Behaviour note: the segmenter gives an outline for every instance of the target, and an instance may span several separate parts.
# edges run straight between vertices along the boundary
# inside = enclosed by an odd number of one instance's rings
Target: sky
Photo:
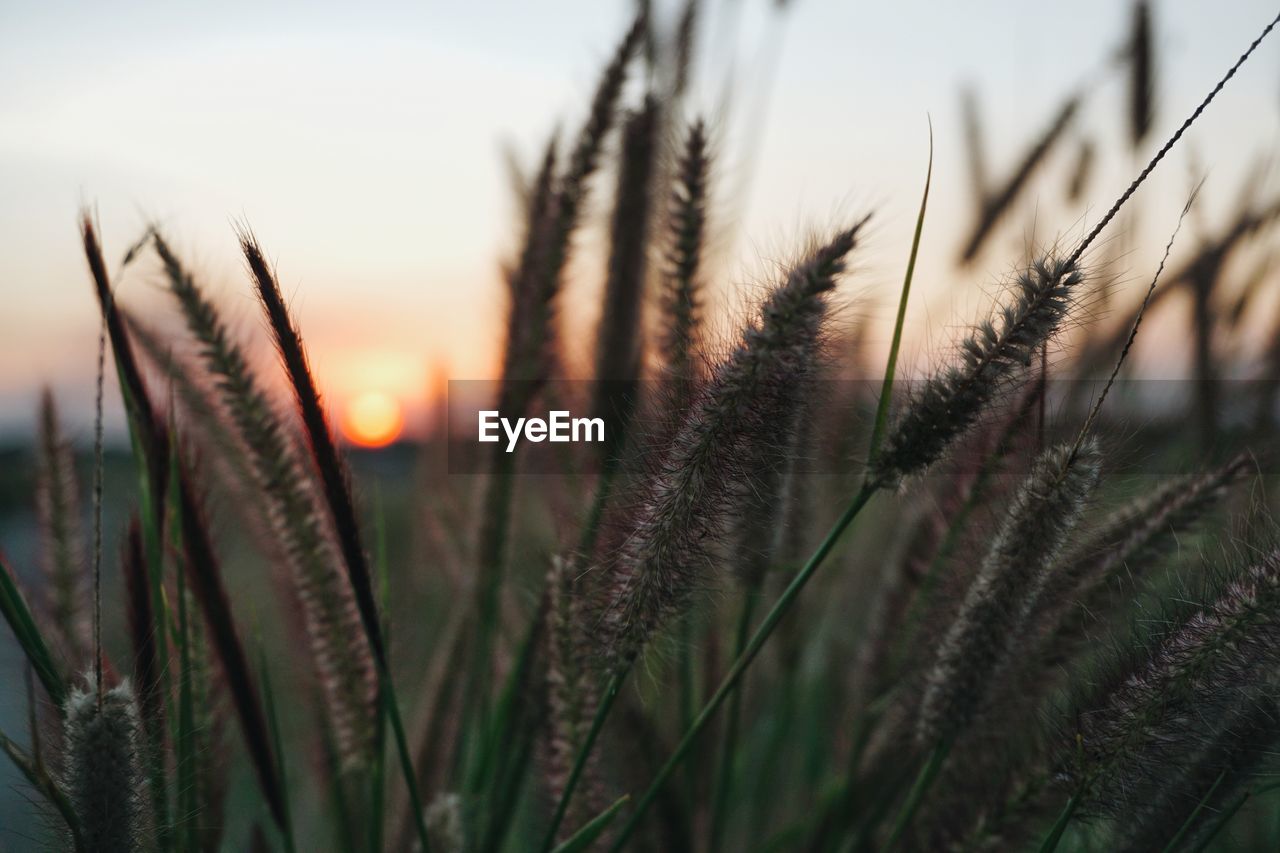
[[[517,2],[305,3],[9,2],[0,8],[0,312],[0,437],[29,434],[41,385],[51,385],[76,436],[89,436],[98,318],[77,237],[76,214],[85,203],[97,212],[109,261],[116,262],[149,222],[162,226],[272,376],[266,338],[237,252],[235,226],[249,224],[269,252],[307,340],[322,390],[339,411],[372,392],[406,405],[410,431],[420,424],[439,379],[490,379],[500,358],[504,302],[500,266],[519,235],[506,152],[528,167],[552,131],[575,132],[602,66],[632,13],[628,0]],[[795,0],[783,14],[765,0],[708,0],[689,112],[712,116],[718,153],[712,188],[716,251],[711,278],[723,316],[730,316],[810,232],[874,209],[875,225],[843,295],[851,313],[870,322],[873,348],[885,346],[927,164],[930,121],[936,146],[934,178],[903,363],[918,372],[954,328],[983,310],[995,281],[1018,262],[1028,242],[1045,242],[1095,220],[1275,12],[1266,1],[1155,3],[1159,96],[1156,128],[1138,154],[1124,143],[1125,80],[1112,59],[1127,30],[1128,4],[1107,0],[969,2]],[[1122,255],[1122,283],[1132,288],[1149,278],[1191,184],[1207,174],[1202,228],[1209,231],[1236,199],[1246,171],[1275,146],[1280,128],[1280,45],[1265,44],[1136,200],[1134,215],[1108,236]],[[972,268],[956,269],[959,242],[974,213],[958,103],[962,85],[978,93],[990,170],[1000,180],[1073,90],[1087,93],[1083,114],[1014,219]],[[603,263],[599,243],[608,200],[608,177],[600,180],[565,299],[565,337],[571,353],[589,353]],[[157,323],[173,319],[155,267],[139,263],[120,277],[118,299]],[[1072,150],[1087,136],[1104,151],[1083,203],[1067,205],[1061,189]],[[1175,370],[1182,355],[1176,324],[1166,323],[1144,341],[1152,370]],[[119,402],[111,393],[108,423],[120,430]],[[670,23],[670,4],[658,3],[660,21]]]

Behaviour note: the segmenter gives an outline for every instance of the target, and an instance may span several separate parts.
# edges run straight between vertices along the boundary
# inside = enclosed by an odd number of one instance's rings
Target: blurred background
[[[82,488],[89,483],[98,312],[78,241],[76,211],[88,203],[98,214],[109,262],[117,263],[150,223],[158,223],[243,333],[243,343],[267,366],[273,359],[240,258],[233,227],[249,224],[273,255],[326,396],[350,445],[365,496],[385,510],[393,566],[419,546],[415,441],[430,434],[447,380],[489,380],[499,375],[506,295],[500,267],[519,239],[517,193],[550,133],[577,128],[601,67],[635,11],[633,2],[321,3],[52,3],[0,8],[0,361],[0,549],[25,570],[37,565],[31,454],[41,388],[51,388],[79,457]],[[1135,5],[1107,0],[973,3],[709,0],[698,33],[697,70],[686,110],[710,121],[716,151],[711,189],[712,262],[707,279],[724,328],[808,231],[873,208],[875,228],[841,299],[858,325],[868,364],[882,363],[934,137],[933,182],[900,368],[921,374],[961,326],[984,311],[1003,276],[1039,248],[1086,232],[1273,14],[1263,0],[1208,5],[1190,0],[1150,3],[1149,100],[1135,106]],[[1124,331],[1193,187],[1204,183],[1130,367],[1143,377],[1275,378],[1277,308],[1268,231],[1280,191],[1273,157],[1280,134],[1280,52],[1265,49],[1233,80],[1090,257],[1108,272],[1089,306],[1109,327]],[[591,359],[613,176],[600,175],[562,304],[569,375]],[[109,554],[134,498],[121,403],[108,369],[105,526]],[[147,259],[117,277],[119,300],[160,327],[178,327],[158,270]],[[25,849],[35,832],[11,767],[0,761],[0,850]],[[26,711],[18,649],[6,639],[0,647],[0,729],[21,731]],[[269,595],[246,542],[226,555],[231,577]],[[655,14],[670,27],[681,4],[656,2]],[[122,643],[119,624],[107,624],[108,644]]]

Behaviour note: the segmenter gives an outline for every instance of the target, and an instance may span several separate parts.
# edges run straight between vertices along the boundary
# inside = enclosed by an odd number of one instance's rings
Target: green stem
[[[720,848],[727,817],[727,803],[731,791],[733,762],[736,752],[741,716],[741,691],[735,691],[730,703],[716,780],[716,789],[712,807],[709,849],[710,853],[716,853]],[[736,635],[734,652],[735,658],[741,655],[750,637],[750,628],[757,598],[756,590],[748,590],[744,598]]]
[[[1164,853],[1173,853],[1187,835],[1197,818],[1203,811],[1226,777],[1228,771],[1224,770],[1218,776],[1210,788],[1197,804],[1195,808],[1187,817],[1175,835],[1164,848]]]
[[[549,853],[555,846],[555,840],[573,793],[587,762],[595,742],[629,672],[629,667],[624,667],[616,672],[610,677],[583,744],[579,748],[571,771],[541,846],[542,853]]]
[[[1058,847],[1059,843],[1079,804],[1080,794],[1073,794],[1060,814],[1039,848],[1040,853],[1051,853]]]
[[[868,459],[874,461],[888,424],[888,418],[897,359],[902,337],[908,300],[920,243],[931,182],[933,155],[932,125],[930,121],[929,132],[929,161],[925,185],[919,210],[907,267],[901,292],[893,335],[888,356],[869,447]]]
[[[75,853],[84,853],[85,849],[81,835],[77,816],[65,792],[53,779],[45,768],[32,758],[27,756],[16,743],[0,731],[0,751],[7,755],[12,762],[34,788],[42,794],[50,804],[54,806],[63,818],[71,835]]]
[[[937,777],[950,751],[951,745],[949,741],[943,740],[934,747],[911,788],[896,818],[884,850],[891,850],[898,844]]]
[[[291,810],[289,806],[287,766],[273,689],[261,635],[258,639],[258,653],[264,704],[272,747],[281,788],[286,794],[282,799],[283,821],[280,827],[284,846],[288,853],[292,853],[296,850],[293,832]],[[180,588],[179,595],[180,621],[185,622],[185,615],[180,611],[184,605],[181,597],[183,593]],[[178,573],[178,578],[182,577],[184,573]]]
[[[1206,850],[1216,836],[1220,833],[1239,811],[1251,798],[1269,793],[1276,790],[1280,790],[1280,783],[1273,783],[1251,791],[1246,791],[1242,793],[1229,805],[1222,811],[1202,840],[1197,845],[1191,853],[1201,853]]]
[[[408,792],[415,825],[419,839],[422,853],[429,853],[430,845],[425,821],[424,810],[394,687],[385,663],[380,657],[378,668],[383,704],[390,720],[402,772]]]
[[[527,777],[525,770],[532,754],[535,741],[535,732],[527,727],[521,733],[511,750],[515,758],[498,773],[494,785],[495,792],[493,796],[494,804],[490,812],[491,817],[481,845],[478,849],[484,853],[496,853],[501,850],[503,842],[513,823],[512,819]]]
[[[856,715],[852,729],[850,752],[846,766],[844,778],[837,792],[828,802],[818,823],[814,836],[819,841],[845,831],[853,824],[855,811],[861,787],[859,773],[863,756],[877,722],[897,693],[891,688],[876,700],[863,706]]]
[[[480,741],[487,735],[490,711],[488,687],[492,670],[493,636],[497,621],[514,489],[514,455],[497,450],[495,454],[494,469],[486,497],[479,546],[479,576],[476,593],[477,631],[473,660],[464,697],[463,720],[474,721],[463,736],[470,747],[459,751],[462,758],[474,760],[471,750],[484,748],[474,735],[478,731]]]
[[[579,544],[579,553],[589,560],[594,548],[602,521],[605,508],[612,493],[613,482],[617,470],[616,466],[607,466],[602,470],[592,502],[583,528],[583,532]]]
[[[706,704],[642,797],[610,849],[619,852],[637,828],[643,815],[656,798],[665,782],[689,751],[700,733],[710,722],[721,705],[734,690],[746,670],[809,580],[834,548],[841,535],[874,494],[878,487],[870,483],[865,483],[818,548],[790,583],[768,613],[744,650],[736,659],[718,688]]]

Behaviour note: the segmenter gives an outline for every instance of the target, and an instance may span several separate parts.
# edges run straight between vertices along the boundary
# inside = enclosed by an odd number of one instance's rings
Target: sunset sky
[[[247,221],[276,261],[328,396],[340,408],[386,396],[408,407],[408,432],[420,428],[428,389],[440,378],[491,378],[501,347],[503,292],[498,270],[517,233],[504,146],[529,163],[554,127],[575,133],[598,73],[632,12],[626,0],[524,2],[294,3],[8,3],[0,16],[0,437],[29,432],[39,386],[51,383],[80,437],[89,424],[97,317],[74,226],[77,208],[90,202],[99,214],[109,260],[115,262],[148,222],[158,221],[265,359],[264,335],[237,255],[233,225]],[[934,183],[905,365],[922,368],[928,348],[982,307],[986,285],[1017,262],[1026,232],[1019,224],[1005,230],[970,273],[955,271],[958,243],[973,214],[957,101],[962,82],[979,92],[991,171],[1001,180],[1074,87],[1088,86],[1086,109],[1069,140],[1092,136],[1104,152],[1085,207],[1067,208],[1060,186],[1076,142],[1070,140],[1019,208],[1041,241],[1097,218],[1140,166],[1124,142],[1124,74],[1111,62],[1127,26],[1128,4],[1107,0],[948,3],[797,0],[781,15],[765,0],[711,0],[702,30],[699,76],[690,108],[720,117],[714,195],[721,261],[713,276],[723,305],[735,306],[810,227],[875,208],[877,226],[846,294],[857,316],[890,318],[924,177],[930,114],[937,147]],[[1207,172],[1204,221],[1210,228],[1235,201],[1243,173],[1276,144],[1280,121],[1280,46],[1265,44],[1140,197],[1136,230],[1111,235],[1129,248],[1124,267],[1131,287],[1148,278],[1194,177]],[[1272,2],[1157,2],[1159,112],[1144,155],[1156,149],[1274,13]],[[571,351],[588,352],[603,261],[595,246],[609,193],[608,178],[596,183],[592,222],[565,299]],[[125,272],[118,298],[150,317],[170,316],[156,271],[148,263]],[[1145,342],[1174,354],[1154,368],[1176,364],[1178,335],[1167,328]],[[872,326],[887,339],[891,322]]]

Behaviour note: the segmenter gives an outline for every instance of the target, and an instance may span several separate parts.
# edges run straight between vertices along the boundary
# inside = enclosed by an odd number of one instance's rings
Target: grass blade
[[[59,813],[65,821],[73,840],[74,849],[79,853],[83,848],[76,816],[65,794],[43,767],[33,760],[15,743],[0,731],[0,748],[28,781]]]
[[[907,305],[923,229],[932,177],[933,153],[932,125],[929,121],[929,156],[926,179],[915,228],[908,263],[904,278],[890,349],[886,362],[883,380],[869,447],[868,458],[873,459],[878,450],[887,427],[897,360],[905,321]]]
[[[62,714],[67,693],[66,683],[48,645],[45,641],[20,590],[8,565],[0,558],[0,611],[9,625],[49,696]]]
[[[588,849],[598,839],[612,822],[618,812],[630,799],[630,795],[623,795],[604,811],[580,829],[572,836],[554,849],[553,853],[579,853]]]
[[[204,614],[212,642],[222,666],[256,775],[274,821],[288,839],[292,836],[286,798],[270,743],[268,730],[258,693],[234,620],[218,562],[202,521],[186,475],[178,472],[182,536],[188,579]]]

